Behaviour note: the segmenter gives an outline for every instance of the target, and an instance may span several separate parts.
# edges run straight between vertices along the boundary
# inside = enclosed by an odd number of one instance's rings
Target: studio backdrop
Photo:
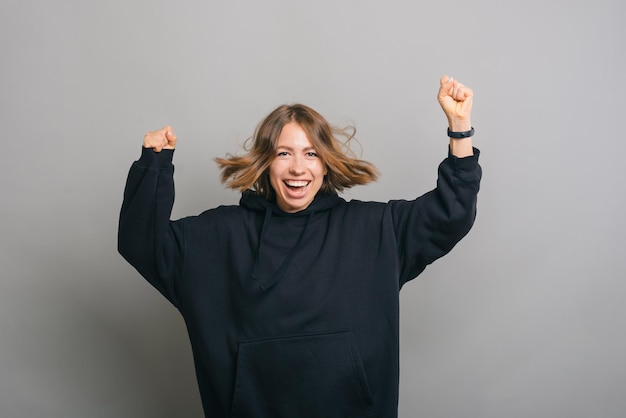
[[[187,332],[178,313],[116,253],[117,222],[127,170],[139,154],[144,132],[170,125],[177,131],[175,219],[219,205],[237,203],[239,195],[222,187],[213,158],[238,153],[258,122],[278,104],[300,102],[313,107],[337,125],[356,125],[359,156],[374,163],[383,174],[376,184],[348,191],[344,198],[382,201],[414,198],[435,187],[437,165],[447,154],[446,120],[436,100],[439,76],[449,73],[475,90],[473,121],[484,174],[474,229],[451,253],[431,266],[401,291],[401,375],[399,408],[401,417],[619,417],[625,409],[626,370],[624,329],[626,286],[624,153],[623,122],[625,112],[624,3],[618,0],[434,1],[279,0],[226,2],[193,0],[27,1],[5,0],[0,4],[0,129],[3,139],[3,179],[0,183],[0,416],[12,418],[55,417],[202,417]]]

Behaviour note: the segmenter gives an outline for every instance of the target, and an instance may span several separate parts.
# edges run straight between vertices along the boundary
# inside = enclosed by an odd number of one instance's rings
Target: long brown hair
[[[378,176],[378,170],[369,162],[356,158],[349,147],[356,131],[354,127],[341,129],[331,126],[322,115],[311,108],[301,104],[281,105],[270,113],[257,127],[253,136],[243,145],[248,154],[241,156],[228,155],[224,158],[214,158],[221,170],[221,181],[228,187],[242,191],[252,189],[259,195],[269,199],[274,193],[270,184],[268,170],[270,165],[276,156],[276,145],[282,129],[287,123],[294,122],[300,125],[327,169],[321,189],[323,191],[342,191],[353,186],[365,184],[375,181]],[[344,136],[345,142],[338,141],[337,136]]]

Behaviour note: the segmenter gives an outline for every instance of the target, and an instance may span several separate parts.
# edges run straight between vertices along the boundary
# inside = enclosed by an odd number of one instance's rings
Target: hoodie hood
[[[245,191],[240,200],[240,205],[250,210],[258,212],[264,216],[259,239],[259,245],[252,276],[262,291],[268,291],[282,278],[287,268],[292,261],[300,245],[315,214],[329,210],[345,201],[335,193],[319,192],[309,206],[304,210],[293,213],[288,213],[281,210],[274,201],[259,196],[252,191]]]
[[[240,205],[254,211],[265,211],[269,208],[274,213],[280,216],[305,216],[314,212],[318,212],[330,209],[345,201],[334,192],[318,192],[314,199],[308,207],[301,211],[293,213],[288,213],[281,210],[276,204],[275,199],[269,200],[257,195],[253,190],[244,191],[240,201]]]

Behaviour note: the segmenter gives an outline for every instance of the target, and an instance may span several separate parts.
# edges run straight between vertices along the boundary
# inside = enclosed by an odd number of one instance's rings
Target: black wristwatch
[[[447,133],[449,138],[458,139],[468,138],[473,136],[475,132],[473,126],[469,131],[455,132],[450,130],[450,128],[447,129]]]

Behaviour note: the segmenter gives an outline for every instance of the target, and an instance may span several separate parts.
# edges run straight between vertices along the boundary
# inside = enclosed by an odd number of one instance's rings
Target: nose
[[[300,175],[305,173],[302,157],[298,156],[296,156],[292,159],[292,163],[290,167],[290,172],[295,175]]]

